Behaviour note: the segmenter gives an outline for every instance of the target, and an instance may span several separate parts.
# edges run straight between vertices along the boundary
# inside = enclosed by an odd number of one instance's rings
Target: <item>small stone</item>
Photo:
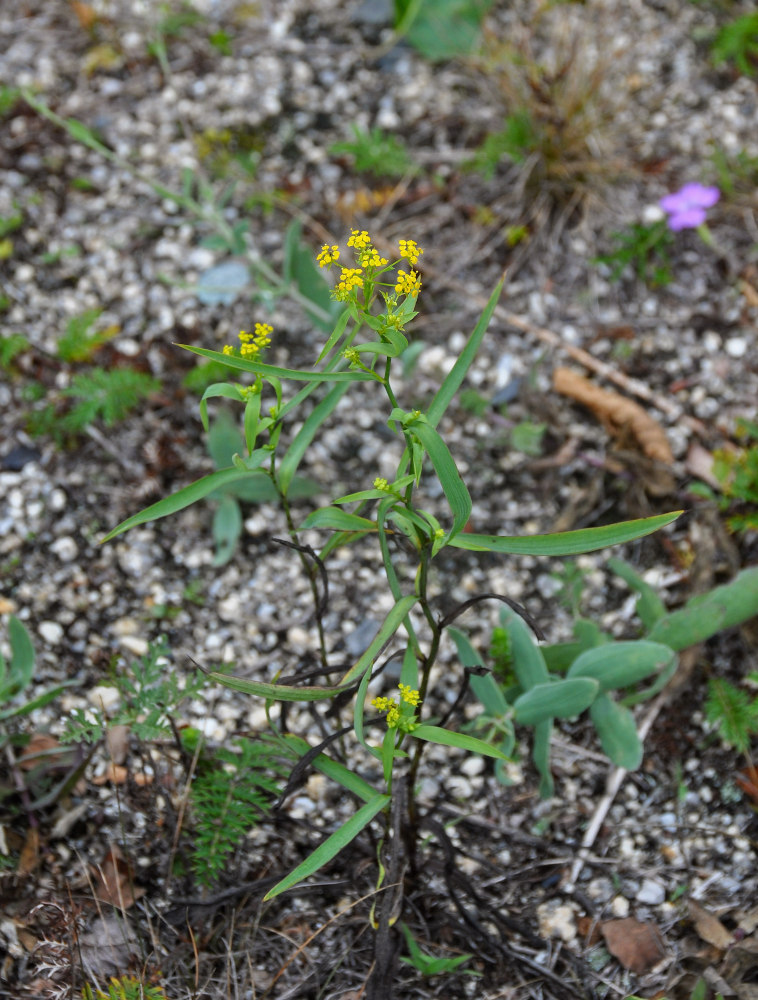
[[[665,888],[663,884],[656,880],[650,879],[644,879],[636,895],[637,901],[651,905],[658,905],[664,902],[665,898]]]
[[[746,338],[740,337],[734,337],[727,340],[725,344],[726,353],[731,357],[736,358],[743,358],[747,351],[748,347]]]
[[[570,942],[576,937],[577,931],[574,909],[570,906],[553,900],[537,907],[538,923],[540,936],[545,939],[559,939],[565,942]]]
[[[78,547],[74,539],[70,536],[62,536],[55,541],[49,548],[62,562],[70,562],[75,559],[78,554]]]
[[[629,915],[630,903],[624,896],[618,895],[611,901],[611,912],[615,918],[623,918]]]
[[[56,645],[60,643],[64,635],[64,629],[59,623],[51,621],[42,621],[37,629],[39,634],[45,642],[51,645]]]
[[[461,772],[468,777],[472,778],[482,773],[485,768],[485,763],[481,756],[477,755],[472,755],[463,761],[460,768]]]
[[[107,714],[111,714],[116,708],[120,702],[121,696],[117,688],[103,685],[99,685],[91,689],[87,694],[87,699],[94,707],[102,710]]]
[[[120,646],[136,656],[145,656],[148,652],[149,646],[148,642],[143,637],[128,635],[121,638],[120,642]]]

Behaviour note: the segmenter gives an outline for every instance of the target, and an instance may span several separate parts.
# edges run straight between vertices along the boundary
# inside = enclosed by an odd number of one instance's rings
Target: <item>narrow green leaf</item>
[[[475,358],[502,291],[504,282],[504,277],[495,288],[466,345],[451,370],[443,381],[427,411],[427,419],[432,426],[436,427],[462,383],[471,365]]]
[[[643,749],[637,733],[634,717],[628,709],[618,704],[605,693],[601,693],[591,707],[590,714],[601,743],[602,749],[615,765],[630,770],[638,768],[642,759]]]
[[[302,530],[314,528],[321,529],[330,529],[338,531],[377,531],[377,524],[370,519],[346,512],[334,507],[325,507],[312,512],[307,516],[300,526]]]
[[[360,370],[346,370],[317,372],[288,369],[253,361],[232,355],[227,355],[220,352],[184,344],[176,345],[191,352],[218,362],[234,369],[262,375],[266,377],[276,377],[308,382],[350,382],[357,381],[380,380],[380,376],[373,373]]]
[[[468,490],[463,482],[450,452],[439,434],[432,425],[420,420],[409,425],[409,430],[420,441],[430,458],[453,514],[453,526],[449,536],[449,542],[465,527],[472,509],[472,502]]]
[[[349,387],[349,383],[343,383],[332,388],[323,399],[317,404],[295,436],[279,465],[278,479],[282,493],[286,496],[291,482],[300,463],[307,449],[319,428],[334,410]]]
[[[628,687],[653,674],[658,673],[670,666],[677,656],[671,648],[659,643],[639,640],[637,641],[612,642],[586,651],[580,654],[568,670],[567,677],[590,677],[597,680],[602,691],[606,691]]]
[[[464,749],[482,755],[502,759],[507,759],[506,755],[498,748],[478,738],[448,730],[436,726],[422,724],[411,733],[412,737],[437,744]]]
[[[215,671],[210,671],[207,676],[212,680],[224,686],[241,692],[279,701],[294,702],[309,702],[329,699],[343,692],[348,685],[341,685],[337,687],[298,687],[254,681]]]
[[[341,827],[327,838],[308,858],[285,877],[264,896],[264,901],[272,899],[296,885],[313,874],[330,861],[356,837],[390,801],[390,795],[377,794]]]
[[[624,580],[630,587],[638,592],[639,596],[635,607],[645,629],[649,631],[666,613],[666,608],[656,591],[648,584],[642,578],[628,563],[618,557],[610,557],[607,563],[609,569]]]
[[[243,397],[238,386],[227,383],[214,383],[206,388],[199,404],[202,425],[207,434],[209,430],[207,411],[207,399],[215,397],[222,397],[232,399],[236,401],[242,401]]]
[[[675,511],[666,514],[599,527],[535,536],[502,536],[467,533],[457,536],[448,543],[456,547],[473,551],[489,551],[504,554],[547,556],[553,557],[586,553],[639,538],[652,533],[671,523],[679,517],[682,511]]]
[[[350,317],[349,309],[345,309],[336,324],[317,360],[317,364],[323,360],[337,344],[343,335]]]
[[[313,761],[313,767],[340,785],[348,791],[367,802],[373,799],[376,794],[376,790],[362,778],[339,762],[334,760],[322,752]],[[302,757],[311,750],[311,746],[303,739],[292,734],[286,734],[283,738],[285,742],[292,745],[298,757]]]
[[[733,581],[690,599],[683,608],[669,614],[658,621],[650,632],[648,639],[664,643],[677,651],[704,641],[724,629],[737,625],[758,613],[758,567],[751,567],[738,574]]]
[[[522,691],[526,692],[537,684],[548,682],[549,676],[542,652],[529,628],[521,617],[509,607],[502,607],[500,615],[501,622],[508,632],[510,640],[513,669]]]
[[[227,493],[221,500],[215,512],[212,525],[212,533],[216,547],[213,565],[218,566],[226,565],[233,555],[242,531],[242,515],[238,501],[231,495]]]
[[[226,469],[215,472],[178,491],[174,494],[161,500],[140,512],[126,519],[113,529],[101,540],[101,544],[109,541],[121,533],[141,524],[164,517],[182,510],[217,490],[244,479],[249,475],[250,467],[244,469],[234,468]],[[260,449],[263,454],[259,456],[261,462],[266,458],[266,451]]]
[[[34,649],[28,631],[18,618],[12,615],[9,620],[8,627],[8,633],[11,647],[10,680],[17,692],[23,690],[32,681],[35,657]]]
[[[370,667],[385,645],[392,637],[398,629],[418,599],[415,595],[409,595],[399,599],[387,615],[377,634],[365,652],[341,680],[341,685],[348,685],[364,673]]]
[[[570,718],[578,715],[590,706],[600,690],[599,682],[593,678],[578,677],[580,678],[565,679],[536,685],[516,699],[514,705],[515,719],[518,724],[533,725],[552,718]]]

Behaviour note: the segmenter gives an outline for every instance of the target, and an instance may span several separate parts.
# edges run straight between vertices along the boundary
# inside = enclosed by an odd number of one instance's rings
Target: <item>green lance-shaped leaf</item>
[[[245,479],[253,468],[259,467],[270,454],[266,449],[259,449],[245,460],[243,468],[234,467],[217,471],[195,482],[123,521],[102,539],[103,543],[136,526],[180,511],[206,497],[213,492]]]
[[[638,592],[639,596],[636,605],[637,612],[645,629],[650,630],[658,620],[664,617],[666,613],[666,608],[656,591],[648,584],[642,578],[630,565],[623,560],[612,556],[608,561],[607,565],[610,570],[620,577],[632,588]]]
[[[758,567],[752,567],[743,571],[729,583],[718,587],[705,594],[694,597],[682,608],[660,619],[650,631],[649,640],[663,643],[678,651],[704,641],[724,629],[738,625],[758,613]]]
[[[277,377],[296,381],[315,382],[344,382],[365,381],[369,380],[380,381],[381,377],[373,373],[360,370],[352,370],[326,371],[320,372],[288,369],[253,361],[237,356],[184,344],[176,345],[196,354],[225,365],[230,368],[255,374],[259,374],[265,377]]]
[[[210,432],[207,411],[207,401],[209,398],[220,397],[231,399],[238,402],[244,401],[244,396],[237,385],[226,383],[214,383],[206,388],[200,401],[199,407],[200,411],[202,425],[206,433]]]
[[[462,480],[448,448],[434,427],[421,419],[408,425],[408,429],[421,442],[433,465],[453,514],[453,525],[450,535],[451,539],[464,529],[471,512],[472,502],[468,491]]]
[[[301,526],[301,530],[314,528],[323,529],[330,529],[338,531],[377,531],[377,524],[370,519],[346,512],[334,507],[325,507],[312,512],[306,517]]]
[[[376,794],[376,790],[362,778],[344,765],[321,752],[312,762],[314,768],[339,784],[348,791],[367,802],[373,799]],[[303,739],[292,734],[288,734],[282,737],[285,742],[293,747],[297,756],[301,758],[313,748]]]
[[[471,365],[475,358],[489,324],[502,291],[504,279],[502,279],[495,288],[468,341],[451,370],[443,381],[427,411],[427,420],[432,426],[436,427],[462,383]]]
[[[390,801],[390,795],[377,794],[363,806],[342,826],[327,838],[305,861],[299,865],[265,895],[263,900],[269,900],[288,890],[313,874],[330,861],[356,837]]]
[[[630,770],[638,768],[642,759],[643,749],[637,733],[634,717],[628,708],[618,704],[604,692],[598,695],[590,709],[590,715],[600,740],[603,751],[615,765]]]
[[[502,716],[506,714],[509,707],[501,688],[490,672],[483,675],[471,674],[469,678],[469,685],[474,695],[490,716]],[[448,627],[447,632],[455,643],[461,664],[465,667],[483,667],[484,663],[478,653],[471,644],[467,636],[454,627]]]
[[[375,637],[362,655],[341,680],[341,685],[348,685],[369,670],[385,645],[392,637],[400,626],[410,610],[417,602],[418,598],[414,594],[400,598],[396,603],[386,617]]]
[[[212,533],[216,546],[216,550],[213,566],[221,566],[226,564],[234,554],[243,526],[242,516],[239,504],[233,496],[225,495],[221,500],[214,515],[212,526]]]
[[[11,660],[8,680],[13,689],[14,694],[26,688],[32,680],[35,658],[34,649],[27,629],[14,615],[9,618],[8,631],[11,647]]]
[[[673,522],[683,511],[675,512],[598,527],[544,535],[526,536],[500,536],[469,533],[461,534],[450,540],[449,544],[459,548],[475,551],[489,551],[504,554],[544,556],[554,557],[586,553],[639,538],[652,533]]]
[[[628,687],[654,674],[660,673],[670,666],[676,658],[675,652],[668,646],[658,643],[640,640],[641,641],[612,642],[587,650],[579,655],[568,671],[567,677],[590,677],[597,680],[602,691],[606,691]]]
[[[515,719],[518,724],[533,725],[554,718],[568,718],[578,715],[590,706],[600,690],[600,685],[595,679],[582,677],[555,681],[536,685],[516,699],[514,705]]]
[[[510,638],[513,669],[524,693],[537,684],[548,682],[549,677],[542,651],[535,641],[532,633],[522,618],[510,608],[504,607],[501,611],[500,618],[503,625],[507,630]]]
[[[334,386],[325,397],[315,407],[293,439],[280,464],[278,474],[279,484],[283,494],[287,494],[290,484],[301,461],[308,447],[312,441],[318,429],[333,411],[348,388],[348,383]]]
[[[345,331],[348,322],[350,318],[350,311],[345,309],[336,324],[317,360],[318,364],[325,358],[341,339]]]
[[[412,731],[411,736],[425,741],[441,745],[459,748],[483,755],[505,760],[508,759],[502,751],[490,744],[477,738],[445,729],[437,726],[422,724]]]
[[[241,678],[215,671],[210,671],[207,676],[212,680],[234,690],[274,700],[292,702],[304,702],[326,700],[342,693],[350,685],[342,685],[335,687],[299,687],[254,681]]]

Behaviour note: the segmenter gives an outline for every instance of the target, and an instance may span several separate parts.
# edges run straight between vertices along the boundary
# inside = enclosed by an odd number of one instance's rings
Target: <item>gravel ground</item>
[[[322,344],[297,302],[248,287],[220,304],[197,297],[208,270],[229,256],[204,242],[212,229],[153,186],[202,195],[198,179],[206,178],[226,225],[248,221],[247,252],[278,269],[291,220],[299,219],[307,247],[344,242],[350,227],[368,228],[381,248],[408,237],[424,246],[418,363],[395,387],[405,406],[423,405],[453,363],[505,267],[505,294],[467,382],[484,405],[454,403],[441,427],[473,495],[472,530],[518,535],[687,509],[667,531],[619,550],[673,607],[757,561],[756,535],[728,536],[712,509],[689,494],[699,450],[732,439],[738,418],[755,419],[758,384],[756,172],[740,179],[709,216],[714,248],[689,230],[674,238],[671,284],[653,290],[627,270],[618,282],[591,259],[611,247],[611,234],[632,223],[659,219],[658,198],[689,180],[714,181],[713,150],[758,157],[756,79],[709,64],[708,41],[724,18],[718,4],[593,0],[540,13],[527,3],[495,4],[487,23],[487,58],[432,63],[393,37],[383,2],[193,0],[199,17],[167,32],[164,8],[137,0],[84,3],[18,0],[0,8],[0,82],[34,91],[60,118],[84,121],[112,155],[103,157],[19,99],[2,118],[0,220],[23,213],[2,261],[3,335],[28,339],[0,382],[0,616],[24,621],[38,651],[33,691],[72,681],[61,697],[28,719],[26,733],[61,735],[72,712],[101,704],[108,678],[166,636],[173,675],[225,664],[241,676],[266,680],[317,664],[318,641],[309,586],[298,562],[272,539],[287,536],[287,521],[271,507],[245,503],[243,538],[229,563],[215,565],[209,502],[101,544],[103,534],[128,515],[212,470],[193,392],[183,382],[195,363],[175,342],[216,349],[260,319],[275,327],[268,360],[284,366],[310,365]],[[684,677],[658,706],[641,770],[625,777],[579,869],[581,841],[603,798],[610,769],[585,721],[563,725],[552,749],[557,798],[540,802],[526,744],[504,787],[484,761],[430,751],[419,797],[434,822],[403,915],[423,947],[437,954],[473,953],[478,979],[458,972],[426,978],[402,964],[393,983],[395,997],[613,996],[634,993],[688,997],[699,974],[725,996],[752,997],[754,962],[736,957],[734,942],[753,933],[756,826],[753,805],[735,781],[744,763],[709,732],[702,710],[708,676],[738,679],[757,667],[755,629],[726,632],[683,660]],[[367,918],[375,881],[375,844],[360,841],[314,885],[264,906],[253,883],[288,871],[353,807],[316,775],[255,831],[211,893],[172,871],[182,819],[182,763],[168,747],[132,735],[120,753],[98,744],[76,787],[39,812],[33,848],[22,815],[6,812],[0,997],[77,996],[83,983],[134,970],[162,971],[167,997],[360,997],[374,957]],[[564,91],[592,85],[586,153],[594,164],[541,176],[532,163],[501,164],[490,178],[462,167],[486,134],[501,128],[515,86],[496,69],[498,44],[523,37],[543,63],[543,79],[572,51]],[[349,393],[310,450],[302,471],[320,493],[295,502],[296,521],[325,500],[393,472],[398,456],[376,393],[361,389],[360,408]],[[558,561],[457,554],[440,559],[432,587],[441,612],[482,592],[501,593],[525,605],[552,642],[571,637],[572,616],[559,599]],[[553,369],[571,361],[570,350],[583,349],[617,374],[616,387],[646,385],[675,461],[664,471],[551,388]],[[325,630],[335,672],[356,660],[392,603],[380,588],[378,553],[367,543],[331,557]],[[68,386],[91,366],[136,368],[159,383],[135,412],[111,426],[97,419],[82,434],[29,436],[29,418],[54,401],[61,420]],[[259,701],[209,686],[181,706],[179,724],[199,727],[214,746],[266,725]],[[584,576],[583,613],[620,638],[635,635],[631,595],[600,554],[578,558]],[[350,139],[353,124],[400,136],[418,170],[397,180],[360,173],[333,145]],[[632,971],[595,927],[624,917],[658,927],[660,954]],[[94,905],[92,878],[115,853],[138,889],[117,926],[108,907]],[[62,358],[60,339],[87,310],[100,310],[91,330],[107,332],[88,360]],[[454,702],[461,682],[451,643],[432,678],[440,713]],[[499,608],[480,603],[461,623],[484,653]],[[306,710],[289,713],[289,729],[318,744],[333,724]],[[511,448],[509,435],[525,423],[545,425],[537,455]],[[256,170],[240,171],[229,151],[251,154]],[[428,506],[442,514],[444,497],[428,482]],[[721,923],[728,947],[696,906]]]

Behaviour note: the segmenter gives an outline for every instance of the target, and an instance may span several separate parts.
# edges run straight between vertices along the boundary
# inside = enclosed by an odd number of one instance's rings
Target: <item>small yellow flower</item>
[[[347,246],[355,248],[358,251],[363,250],[370,246],[371,240],[367,231],[360,231],[353,229],[347,242]]]
[[[377,250],[371,246],[358,252],[357,259],[359,264],[365,268],[370,267],[374,267],[378,268],[386,266],[389,261],[385,258],[381,257]]]
[[[401,693],[402,701],[410,705],[415,707],[419,704],[420,696],[419,691],[411,688],[410,686],[400,683],[398,687]]]
[[[347,268],[343,267],[341,273],[340,278],[334,291],[335,298],[339,301],[345,301],[350,295],[353,289],[357,287],[363,287],[362,268]]]
[[[228,344],[223,346],[223,354],[226,355],[233,355],[234,351],[234,348],[230,345]]]
[[[408,275],[403,270],[399,270],[397,277],[397,282],[394,290],[400,294],[410,295],[417,294],[421,287],[421,281],[417,272],[412,270]]]
[[[395,728],[397,727],[401,717],[399,707],[393,702],[387,713],[387,719],[386,719],[388,728]]]
[[[407,259],[411,265],[415,266],[418,262],[418,257],[424,253],[423,249],[418,246],[415,241],[409,240],[399,240],[399,252],[401,257]]]
[[[361,364],[360,356],[359,352],[352,348],[343,351],[343,357],[351,364]]]
[[[340,252],[337,245],[323,245],[321,252],[317,256],[317,261],[320,267],[326,267],[339,260]]]
[[[374,488],[378,490],[386,491],[389,489],[389,485],[387,479],[382,477],[377,477],[373,483]]]

